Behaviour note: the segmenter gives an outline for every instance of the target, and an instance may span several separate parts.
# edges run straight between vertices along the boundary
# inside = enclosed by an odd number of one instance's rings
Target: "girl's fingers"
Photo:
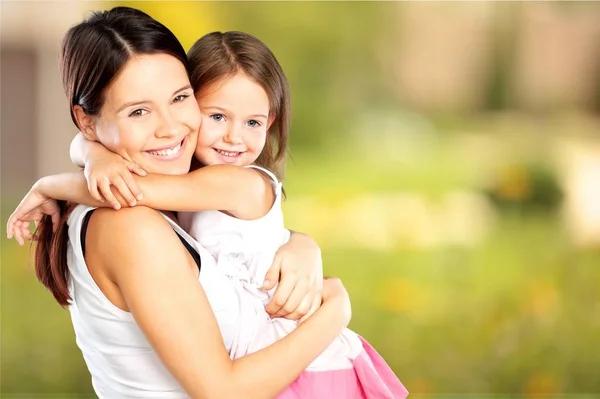
[[[112,181],[112,185],[116,187],[120,194],[130,206],[135,206],[137,202],[129,186],[125,182],[121,176],[118,176]]]
[[[136,181],[134,177],[131,173],[125,173],[122,177],[125,183],[128,187],[135,198],[136,200],[140,200],[143,198],[143,194]]]
[[[129,171],[136,174],[140,176],[146,176],[147,174],[147,172],[138,165],[132,162],[128,162],[127,165]]]
[[[7,222],[6,230],[7,228],[7,238],[10,239],[12,238],[14,234],[13,231],[14,225],[13,218],[13,217],[12,214]]]
[[[120,210],[121,206],[112,192],[110,188],[110,182],[107,176],[106,178],[99,182],[98,185],[99,188],[101,193],[108,202],[115,210]]]
[[[15,229],[15,234],[14,236],[19,245],[22,246],[24,243],[22,236],[21,230],[22,229],[19,228]]]
[[[90,177],[90,178],[88,182],[88,189],[93,198],[101,202],[105,202],[105,200],[103,196],[99,193],[98,188],[98,183],[95,177]]]

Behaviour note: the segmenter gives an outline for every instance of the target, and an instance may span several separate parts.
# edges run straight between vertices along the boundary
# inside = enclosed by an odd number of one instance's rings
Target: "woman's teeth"
[[[157,156],[172,156],[178,153],[181,148],[181,141],[180,143],[173,147],[172,148],[155,151],[147,151],[151,154]]]

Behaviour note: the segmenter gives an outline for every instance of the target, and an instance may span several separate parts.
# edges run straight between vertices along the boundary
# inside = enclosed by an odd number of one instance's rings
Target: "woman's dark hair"
[[[230,31],[225,33],[219,32],[209,33],[198,40],[188,52],[191,69],[191,84],[197,94],[205,87],[224,78],[230,78],[237,73],[241,72],[257,83],[265,90],[270,102],[270,112],[275,118],[268,131],[267,140],[264,148],[256,161],[257,165],[264,167],[274,172],[280,180],[283,179],[284,169],[289,137],[291,104],[289,87],[287,79],[275,56],[265,44],[255,37],[243,32]]]
[[[104,103],[106,90],[131,58],[143,54],[169,54],[182,62],[189,74],[188,60],[184,49],[171,31],[159,22],[143,12],[136,9],[125,7],[116,7],[106,11],[94,12],[89,18],[69,29],[62,43],[60,65],[63,86],[68,99],[73,122],[78,125],[72,108],[79,105],[87,115],[98,116]],[[50,290],[61,306],[67,306],[71,298],[68,291],[68,283],[69,275],[66,256],[68,239],[68,231],[67,222],[69,214],[76,205],[60,202],[61,216],[57,231],[53,233],[50,217],[44,217],[38,228],[38,240],[35,252],[35,268],[37,277],[43,285]]]

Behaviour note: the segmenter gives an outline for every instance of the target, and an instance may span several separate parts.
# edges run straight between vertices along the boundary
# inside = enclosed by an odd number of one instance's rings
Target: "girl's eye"
[[[129,114],[129,117],[140,117],[148,113],[147,112],[147,111],[143,109],[137,109],[133,111]]]
[[[209,117],[218,122],[222,121],[224,119],[224,115],[220,114],[214,114]]]
[[[177,96],[176,96],[174,100],[174,102],[181,102],[183,101],[191,95],[188,94],[181,94]]]
[[[253,127],[257,127],[261,126],[261,123],[259,121],[255,120],[250,120],[247,122],[248,126]]]

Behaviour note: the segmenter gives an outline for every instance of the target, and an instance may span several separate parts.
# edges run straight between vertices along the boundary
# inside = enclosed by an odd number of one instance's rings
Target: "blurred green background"
[[[214,30],[241,30],[256,35],[272,48],[290,79],[293,101],[291,152],[285,182],[288,198],[284,205],[288,227],[314,236],[322,246],[325,274],[341,277],[352,296],[353,314],[351,328],[365,337],[386,359],[414,397],[600,397],[600,3],[561,2],[431,2],[222,2],[132,2],[124,3],[144,10],[170,27],[188,49],[199,36]],[[36,281],[28,261],[29,250],[6,240],[3,229],[1,253],[1,397],[92,397],[88,371],[75,344],[69,316]],[[2,225],[35,177],[50,172],[40,161],[30,177],[15,181],[11,164],[2,163]],[[82,19],[86,9],[108,8],[115,3],[78,3],[81,10],[68,25]],[[3,83],[19,72],[3,69]],[[66,147],[52,157],[69,159]],[[13,15],[15,9],[3,9],[3,21]],[[34,160],[34,153],[24,153],[18,160]],[[8,151],[3,123],[3,158]],[[68,116],[64,96],[56,98]],[[70,140],[75,130],[61,133]],[[3,111],[9,95],[3,92]],[[46,125],[36,131],[50,133]]]

